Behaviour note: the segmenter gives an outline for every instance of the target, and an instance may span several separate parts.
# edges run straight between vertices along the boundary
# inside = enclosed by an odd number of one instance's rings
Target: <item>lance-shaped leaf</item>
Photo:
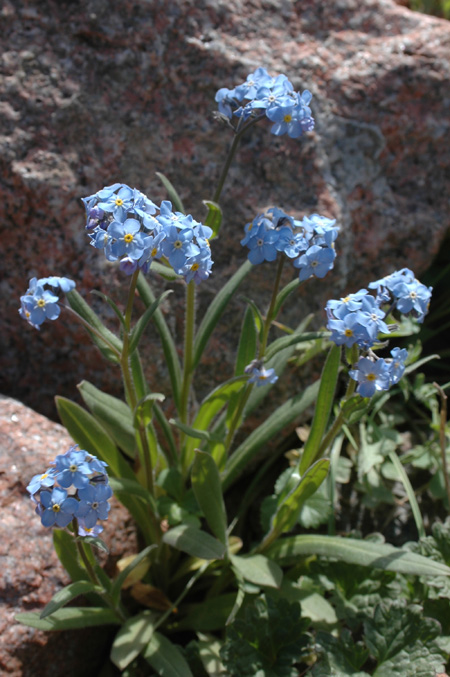
[[[99,297],[108,304],[115,314],[119,320],[122,327],[125,328],[125,319],[123,314],[120,310],[115,302],[105,294],[97,290],[92,290],[90,293]]]
[[[314,494],[327,476],[330,463],[329,459],[321,459],[312,466],[308,470],[293,489],[286,495],[277,508],[271,522],[271,529],[267,537],[269,541],[294,527],[298,519],[302,507],[307,499]]]
[[[166,362],[169,372],[172,388],[172,393],[177,410],[179,411],[181,386],[181,368],[176,347],[174,341],[161,310],[157,308],[153,315],[153,321],[158,331],[163,349]],[[155,301],[155,297],[151,288],[144,276],[139,274],[137,285],[138,292],[145,305],[149,308]]]
[[[107,360],[116,364],[119,364],[119,357],[122,350],[122,341],[103,324],[97,315],[84,300],[76,290],[72,290],[66,294],[66,298],[70,306],[93,330],[91,332],[87,326],[86,328],[94,344],[96,345]]]
[[[287,564],[297,562],[299,557],[315,555],[334,558],[352,564],[377,568],[411,575],[450,576],[450,568],[446,565],[421,555],[386,544],[348,538],[320,535],[298,535],[279,540],[268,548],[266,555],[282,564]]]
[[[159,261],[154,259],[151,264],[151,271],[159,275],[168,281],[172,281],[182,279],[182,276],[176,273],[170,265],[170,264],[165,265]]]
[[[135,454],[136,444],[132,413],[127,404],[121,400],[108,394],[103,392],[87,381],[83,380],[78,386],[78,388],[84,401],[96,420],[102,425],[116,443],[130,458],[135,459]]]
[[[187,662],[178,647],[172,643],[169,639],[157,632],[155,632],[152,637],[143,654],[146,661],[150,664],[157,675],[162,675],[165,677],[193,677],[192,673]]]
[[[322,372],[318,397],[316,404],[314,416],[310,432],[306,442],[300,463],[300,473],[303,475],[316,459],[319,451],[320,445],[326,429],[332,408],[338,376],[340,361],[340,346],[333,345],[330,350]]]
[[[208,200],[204,200],[203,203],[208,209],[208,213],[204,224],[212,229],[212,234],[210,238],[211,239],[215,238],[218,234],[222,221],[222,211],[219,205],[215,202]]]
[[[135,479],[132,469],[122,456],[117,447],[102,425],[98,423],[94,417],[82,407],[69,399],[57,396],[55,400],[60,419],[73,439],[80,447],[97,456],[108,464],[108,473],[114,476]]]
[[[170,200],[175,210],[183,213],[184,214],[186,213],[181,199],[178,193],[173,185],[169,179],[163,174],[159,172],[155,172],[156,175],[160,180],[166,189]]]
[[[124,569],[120,573],[115,580],[112,586],[111,591],[111,595],[115,603],[117,604],[119,600],[120,596],[120,592],[122,588],[123,584],[131,572],[142,562],[149,557],[151,551],[157,547],[155,544],[153,544],[143,549],[140,553],[136,555],[130,564]]]
[[[154,315],[157,309],[172,292],[172,290],[167,290],[159,296],[146,310],[142,316],[138,320],[131,333],[130,339],[129,350],[130,354],[135,351],[146,327]]]
[[[235,375],[238,376],[244,374],[244,368],[256,357],[257,343],[257,330],[251,309],[247,307],[244,317],[239,342],[235,368]]]
[[[113,610],[105,608],[88,607],[84,608],[72,607],[59,609],[49,617],[41,619],[38,612],[29,612],[21,613],[15,616],[15,620],[27,626],[46,631],[65,630],[69,630],[103,625],[116,624],[120,625],[121,621]]]
[[[111,661],[115,665],[122,671],[140,654],[150,641],[154,632],[154,625],[157,615],[149,611],[145,611],[128,619],[124,624],[115,637],[111,650],[110,657]]]
[[[274,309],[273,315],[275,318],[278,314],[283,304],[292,292],[296,290],[300,286],[300,281],[298,277],[289,283],[278,293],[275,304]]]
[[[164,533],[162,541],[173,547],[194,557],[207,560],[223,559],[226,548],[224,544],[207,533],[195,527],[187,525],[179,525]]]
[[[301,343],[327,338],[330,334],[329,332],[308,332],[301,334],[296,333],[286,336],[284,336],[274,341],[269,346],[266,351],[266,359],[268,360],[281,351],[292,346],[295,346]]]
[[[198,329],[194,345],[193,369],[195,368],[200,360],[203,354],[208,341],[213,331],[222,315],[225,308],[235,293],[240,284],[253,267],[249,261],[245,261],[241,266],[214,298],[208,308]]]
[[[103,589],[89,581],[85,580],[81,580],[70,584],[61,590],[58,591],[44,608],[40,614],[41,619],[45,618],[64,606],[77,597],[90,592],[102,593]]]
[[[260,554],[245,557],[232,555],[230,558],[233,568],[246,580],[258,586],[263,586],[279,588],[282,582],[283,576],[282,570],[276,562]]]
[[[285,428],[294,422],[314,401],[317,395],[320,382],[316,382],[305,389],[303,393],[290,399],[277,409],[257,428],[252,432],[228,459],[222,477],[222,485],[224,489],[228,488],[252,459],[264,449],[269,441]]]
[[[221,483],[218,468],[213,458],[209,453],[197,450],[191,473],[191,480],[194,493],[198,503],[213,534],[226,546],[227,542],[227,521],[225,507],[222,494]]]

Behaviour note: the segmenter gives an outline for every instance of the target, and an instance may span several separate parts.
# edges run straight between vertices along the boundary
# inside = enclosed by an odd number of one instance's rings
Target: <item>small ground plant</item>
[[[414,334],[427,313],[432,291],[407,268],[391,272],[342,298],[327,301],[327,325],[319,331],[307,331],[312,317],[299,318],[297,327],[288,327],[279,320],[283,306],[309,279],[326,277],[337,257],[339,227],[335,220],[315,213],[299,219],[276,205],[249,219],[240,237],[247,258],[211,302],[201,320],[196,317],[197,293],[212,275],[214,248],[222,223],[220,196],[241,138],[255,125],[270,120],[272,134],[300,139],[314,128],[310,91],[296,92],[285,74],[273,77],[260,67],[242,84],[217,91],[218,121],[234,137],[216,188],[206,205],[204,222],[186,213],[177,191],[165,176],[159,175],[171,198],[158,205],[137,189],[116,182],[83,199],[88,243],[120,268],[129,287],[125,308],[101,294],[117,319],[116,333],[107,328],[66,277],[33,278],[21,300],[20,314],[35,328],[65,312],[82,324],[110,367],[122,375],[124,399],[117,399],[85,380],[78,386],[86,407],[57,396],[58,414],[75,442],[32,478],[27,488],[42,526],[53,529],[54,546],[73,582],[58,592],[41,612],[20,613],[18,621],[47,631],[104,625],[112,626],[112,644],[105,674],[188,676],[215,675],[285,677],[300,675],[433,675],[443,670],[450,651],[449,596],[450,524],[437,523],[427,532],[404,464],[435,466],[445,486],[445,421],[438,422],[434,395],[419,381],[413,392],[428,402],[440,442],[428,439],[404,452],[398,422],[388,405],[397,392],[410,393],[404,375],[420,367],[419,352],[391,343]],[[231,299],[258,265],[264,265],[274,284],[265,309],[247,297],[233,373],[198,402],[194,396],[197,366]],[[351,523],[340,536],[337,508],[350,482],[362,506],[370,509],[397,500],[392,483],[397,483],[409,501],[420,539],[403,548],[386,543],[382,535],[358,533]],[[116,577],[109,577],[98,563],[98,550],[108,550],[101,536],[113,492],[133,516],[142,548],[119,561]],[[170,290],[156,298],[150,282],[153,274],[177,282],[185,288],[185,334],[181,358],[161,307]],[[139,352],[151,323],[157,331],[170,382],[168,392],[153,392],[146,378]],[[272,390],[285,371],[326,353],[321,378],[280,403]],[[269,443],[302,421],[301,442],[288,456],[275,483]],[[241,430],[251,414],[254,421],[264,400],[265,418],[243,435]],[[258,524],[247,530],[246,514],[258,512]],[[289,266],[293,280],[282,287],[282,272]],[[139,296],[146,310],[138,316],[134,301]],[[269,483],[272,489],[263,497],[259,489]],[[73,604],[82,595],[87,604]]]

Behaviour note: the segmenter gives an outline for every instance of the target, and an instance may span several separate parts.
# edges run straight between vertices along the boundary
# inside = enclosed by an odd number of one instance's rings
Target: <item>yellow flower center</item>
[[[151,254],[152,257],[155,257],[157,253],[157,249],[156,247],[152,249]]]
[[[116,198],[115,202],[116,206],[120,207],[123,206],[123,200],[120,198]]]
[[[70,472],[74,473],[74,471],[75,473],[78,469],[76,464],[71,464],[69,467]]]
[[[290,114],[286,114],[283,119],[284,122],[286,123],[290,123],[292,120],[292,115]]]
[[[59,504],[54,504],[52,507],[53,512],[57,513],[60,512],[61,509]]]
[[[191,270],[193,271],[197,271],[198,270],[200,266],[199,267],[199,263],[195,263],[191,266]]]
[[[353,335],[353,331],[351,329],[347,328],[344,333],[346,337],[352,337]]]
[[[174,242],[174,247],[177,248],[181,248],[182,246],[182,241],[178,240]]]
[[[372,382],[376,380],[376,374],[372,373],[368,373],[366,377],[367,381],[371,381]]]
[[[41,298],[37,300],[37,306],[41,308],[43,308],[46,304],[45,300]]]
[[[134,238],[132,234],[131,233],[127,233],[124,237],[124,241],[127,243],[131,243],[132,242]]]

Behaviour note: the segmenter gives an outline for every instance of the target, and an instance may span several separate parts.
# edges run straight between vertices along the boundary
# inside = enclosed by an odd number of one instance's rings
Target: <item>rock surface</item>
[[[40,611],[59,589],[70,582],[55,553],[52,542],[52,531],[41,526],[25,488],[33,475],[45,469],[58,453],[63,453],[73,443],[63,428],[12,399],[0,397],[0,498],[1,506],[0,535],[0,674],[10,677],[59,677],[63,674],[69,677],[96,677],[108,650],[108,630],[95,628],[95,634],[89,629],[71,632],[45,633],[15,622],[15,614],[25,611]],[[109,562],[111,566],[120,556],[136,552],[135,535],[128,521],[127,512],[113,498],[110,517],[105,524],[104,539],[110,549]]]
[[[449,123],[450,22],[411,12],[390,0],[338,0],[332,3],[261,0],[119,0],[112,6],[107,0],[6,2],[2,4],[1,71],[0,201],[2,272],[0,287],[5,307],[1,317],[0,391],[15,396],[42,412],[54,416],[53,393],[76,397],[75,383],[85,377],[113,393],[121,392],[116,370],[101,365],[96,352],[67,316],[44,326],[38,334],[17,316],[18,299],[31,276],[66,275],[76,279],[81,294],[97,287],[122,302],[125,294],[119,273],[85,242],[83,213],[79,198],[117,180],[136,186],[157,202],[166,196],[154,172],[165,172],[178,188],[188,210],[201,220],[203,214],[201,200],[211,197],[230,138],[212,117],[215,91],[222,86],[235,86],[260,64],[272,73],[285,72],[297,89],[310,88],[317,130],[301,141],[273,137],[264,123],[248,135],[234,164],[223,197],[225,219],[220,240],[213,244],[214,274],[201,290],[201,309],[246,256],[239,244],[243,225],[259,211],[273,203],[296,215],[317,212],[337,218],[341,227],[336,268],[323,282],[311,281],[286,310],[285,320],[295,325],[306,311],[318,310],[326,298],[367,285],[370,280],[407,264],[419,275],[430,262],[449,227]],[[235,300],[224,331],[213,340],[207,369],[220,358],[220,376],[233,362],[231,340],[239,326],[242,304]],[[182,336],[182,289],[179,285],[165,306],[166,317],[177,335]],[[271,272],[262,265],[249,279],[244,293],[260,300],[270,287]],[[164,363],[154,357],[156,337],[150,336],[145,352],[152,360],[148,372],[154,383],[164,383],[168,375]],[[97,298],[95,306],[114,327],[113,318]]]

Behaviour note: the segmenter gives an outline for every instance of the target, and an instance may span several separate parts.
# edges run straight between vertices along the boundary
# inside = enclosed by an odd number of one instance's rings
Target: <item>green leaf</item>
[[[93,416],[79,405],[66,398],[57,396],[55,400],[58,413],[63,424],[73,439],[80,447],[97,456],[108,464],[108,472],[115,477],[125,477],[131,479],[135,479],[134,473],[129,465],[124,459],[109,435]]]
[[[169,372],[172,388],[172,393],[176,408],[179,410],[180,403],[181,381],[181,368],[176,347],[172,336],[162,313],[158,307],[153,316],[153,320],[159,334],[161,341],[166,362]],[[144,276],[140,273],[138,278],[137,287],[140,296],[145,305],[148,307],[155,302],[155,297],[151,288]]]
[[[45,618],[67,604],[72,600],[81,595],[83,595],[89,592],[96,592],[100,594],[103,592],[103,589],[89,581],[85,580],[81,580],[70,584],[56,593],[48,604],[44,608],[40,614],[41,619]]]
[[[110,658],[113,664],[121,670],[123,670],[140,654],[150,641],[154,632],[154,625],[157,615],[152,612],[145,611],[128,619],[120,629],[115,638],[111,649]]]
[[[239,392],[248,380],[247,376],[239,376],[217,387],[204,399],[192,424],[192,429],[203,431],[209,430],[213,420],[226,405],[235,394]],[[195,438],[191,437],[185,441],[185,447],[186,465],[189,465],[193,457],[194,450],[200,443],[200,437]]]
[[[277,563],[260,554],[243,557],[230,555],[232,565],[244,579],[258,586],[263,586],[279,588],[282,582],[283,576],[283,572]]]
[[[60,609],[47,618],[41,619],[38,612],[29,612],[21,613],[15,616],[15,620],[27,626],[46,631],[57,630],[68,630],[113,624],[120,624],[120,620],[114,611],[110,609],[90,607],[83,608],[73,607]]]
[[[223,559],[226,549],[223,543],[197,528],[189,525],[179,525],[166,532],[163,536],[163,542],[194,557],[208,560]]]
[[[314,416],[310,432],[304,448],[300,463],[300,473],[303,475],[316,459],[319,452],[320,445],[326,429],[332,408],[337,381],[340,363],[340,357],[341,351],[339,346],[333,345],[330,350],[321,375],[319,392],[316,404]]]
[[[121,571],[113,583],[111,590],[111,595],[116,605],[120,598],[120,594],[123,584],[130,573],[145,559],[149,558],[150,552],[157,547],[154,543],[143,549],[140,553],[138,553],[127,567]]]
[[[90,580],[86,570],[78,564],[78,557],[77,548],[75,544],[73,536],[69,532],[59,529],[53,529],[53,543],[55,550],[62,565],[68,573],[72,581],[79,581]]]
[[[181,199],[178,193],[173,185],[169,179],[163,174],[159,172],[155,172],[156,175],[160,180],[166,189],[170,200],[172,203],[175,210],[183,213],[184,214],[186,213]]]
[[[232,592],[207,599],[201,603],[191,604],[183,608],[187,615],[176,623],[176,630],[191,630],[199,632],[204,632],[223,631],[227,621],[233,609],[236,599],[236,593]]]
[[[103,552],[107,554],[109,554],[109,550],[106,544],[101,538],[92,536],[86,536],[84,537],[80,537],[83,542],[95,547]]]
[[[228,488],[250,462],[267,444],[275,436],[290,425],[315,401],[319,388],[319,381],[309,386],[300,394],[288,400],[276,410],[257,428],[244,440],[227,461],[222,478],[222,485],[224,490]]]
[[[330,463],[329,459],[321,459],[312,465],[299,481],[297,485],[290,491],[280,504],[272,520],[271,531],[268,537],[270,539],[292,529],[295,525],[297,521],[302,507],[306,500],[315,493],[326,477],[327,475]]]
[[[236,359],[235,374],[237,376],[244,374],[244,368],[256,357],[257,343],[257,331],[252,311],[247,307],[244,317],[239,342],[238,350]]]
[[[118,307],[116,303],[105,294],[97,290],[92,290],[90,293],[99,297],[109,305],[118,318],[123,328],[125,328],[125,319],[123,314]]]
[[[299,557],[315,555],[329,557],[352,564],[376,568],[410,575],[443,576],[450,576],[450,568],[443,564],[417,554],[386,544],[354,539],[320,535],[298,535],[279,540],[268,548],[266,555],[282,564],[296,561]]]
[[[165,677],[193,677],[193,676],[188,664],[177,646],[164,636],[156,631],[143,654],[145,659],[152,667],[156,674]]]
[[[150,305],[139,319],[133,329],[130,336],[129,353],[133,353],[136,349],[143,333],[147,325],[150,321],[158,308],[163,302],[172,292],[174,290],[166,290]]]
[[[109,483],[114,493],[119,496],[123,494],[135,496],[141,499],[151,507],[152,511],[156,514],[156,504],[154,498],[147,488],[144,487],[135,480],[120,478],[113,478],[109,478]]]
[[[182,275],[177,274],[169,264],[166,265],[154,259],[151,264],[151,271],[158,274],[165,279],[169,281],[179,280],[182,279]]]
[[[98,333],[96,334],[86,328],[93,342],[99,349],[105,358],[109,361],[118,365],[122,348],[122,341],[103,324],[100,319],[75,289],[66,294],[66,298],[71,308],[91,327]]]
[[[330,336],[329,332],[308,332],[300,334],[296,332],[294,333],[280,338],[272,342],[267,349],[265,354],[266,360],[270,359],[280,351],[292,346],[297,346],[298,344],[315,340],[321,340]]]
[[[85,403],[90,410],[94,417],[103,427],[120,448],[134,461],[136,449],[136,443],[132,412],[126,403],[119,399],[103,392],[87,381],[84,380],[77,386]]]
[[[172,426],[173,425],[186,434],[187,436],[196,440],[203,440],[210,441],[214,439],[214,435],[212,435],[208,432],[204,430],[200,430],[183,423],[180,420],[170,419],[169,422]]]
[[[299,286],[300,282],[299,278],[296,278],[289,283],[278,293],[275,304],[273,313],[273,317],[277,317],[278,314],[284,302],[292,292],[296,290]]]
[[[222,221],[222,211],[220,206],[215,202],[208,200],[203,200],[203,204],[207,207],[208,213],[204,224],[212,229],[213,232],[210,238],[211,239],[215,238],[218,234]]]
[[[313,677],[369,677],[369,673],[361,672],[360,669],[367,660],[369,652],[362,642],[356,642],[350,632],[345,628],[339,637],[333,637],[330,633],[320,632],[317,635],[317,644],[319,651],[319,659],[315,665],[312,672]]]
[[[194,344],[193,369],[197,366],[205,350],[207,343],[225,308],[235,294],[238,287],[253,267],[249,261],[245,261],[237,271],[217,294],[209,306],[198,329]]]
[[[191,474],[192,487],[196,498],[199,505],[213,534],[226,546],[227,544],[227,521],[225,507],[222,494],[219,472],[216,463],[209,453],[204,452],[197,450]]]

